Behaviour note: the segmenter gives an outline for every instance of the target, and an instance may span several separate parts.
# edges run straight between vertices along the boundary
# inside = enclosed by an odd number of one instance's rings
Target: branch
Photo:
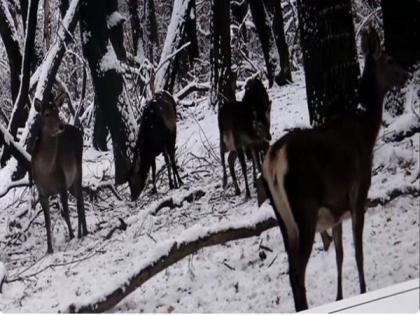
[[[191,82],[183,88],[177,93],[175,94],[175,98],[179,100],[181,100],[188,96],[190,93],[198,91],[206,91],[210,90],[210,86],[208,82],[205,83]]]
[[[6,128],[0,123],[0,143],[4,142],[5,145],[9,147],[10,151],[10,154],[15,157],[18,161],[22,163],[28,167],[31,160],[31,156],[29,154],[19,143],[14,140],[14,138]]]
[[[41,109],[43,104],[48,101],[51,91],[52,86],[63,56],[65,52],[65,47],[72,39],[70,34],[74,29],[78,20],[78,10],[79,0],[73,0],[71,2],[58,32],[56,40],[53,46],[49,50],[43,61],[39,76],[34,99],[41,101]]]
[[[0,191],[0,198],[4,197],[11,189],[22,187],[28,187],[30,184],[28,180],[26,179],[22,179],[17,181],[12,182],[6,187],[5,187],[1,190]]]
[[[182,197],[182,199],[175,199],[173,196],[164,200],[155,208],[151,211],[150,212],[151,215],[155,215],[162,209],[166,207],[173,209],[177,207],[182,207],[184,201],[190,202],[201,199],[205,194],[204,190],[198,189],[197,189]]]
[[[64,312],[78,312],[82,313],[93,312],[103,312],[112,308],[120,302],[125,297],[138,288],[151,278],[163,270],[187,256],[203,248],[223,244],[230,241],[257,236],[270,228],[277,226],[277,222],[273,215],[273,210],[269,206],[258,210],[255,215],[247,218],[241,222],[230,223],[223,226],[214,226],[209,228],[202,226],[195,226],[185,231],[176,239],[165,242],[157,246],[147,257],[155,257],[150,261],[145,261],[137,272],[133,276],[107,295],[99,298],[95,301],[91,303],[83,305],[71,304]]]
[[[377,197],[370,199],[368,199],[368,206],[369,208],[378,206],[379,205],[383,206],[388,203],[399,197],[406,195],[410,195],[416,198],[416,197],[420,196],[420,192],[418,188],[419,187],[411,186],[405,186],[407,187],[403,187],[395,188],[387,193],[386,193],[385,197]]]

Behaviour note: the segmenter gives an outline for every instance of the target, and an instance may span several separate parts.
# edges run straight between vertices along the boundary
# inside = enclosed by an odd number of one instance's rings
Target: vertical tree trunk
[[[50,4],[50,0],[44,0],[43,4],[44,16],[44,39],[46,50],[47,52],[50,47],[51,41],[51,19]]]
[[[303,56],[310,121],[314,125],[319,125],[338,114],[356,111],[358,103],[358,81],[360,74],[356,51],[355,37],[350,0],[298,0],[298,6],[299,24]]]
[[[21,70],[21,80],[18,95],[13,110],[9,124],[9,131],[15,138],[19,127],[24,127],[29,112],[28,99],[30,79],[30,71],[31,63],[34,53],[34,45],[37,20],[37,13],[39,0],[29,0],[29,10],[27,18],[27,22],[25,42],[24,52]],[[9,149],[5,146],[1,160],[1,164],[4,165],[11,157]]]
[[[12,102],[15,103],[18,94],[20,83],[20,78],[19,78],[21,69],[22,57],[19,42],[16,36],[17,31],[13,23],[10,19],[11,15],[5,2],[1,0],[0,5],[0,35],[4,44],[8,58],[10,69],[10,79]]]
[[[106,15],[110,41],[119,60],[124,61],[126,60],[126,51],[124,45],[124,34],[123,27],[124,17],[119,13],[118,8],[118,0],[106,0]]]
[[[272,30],[269,24],[269,20],[267,14],[264,4],[262,0],[253,0],[249,2],[251,12],[253,19],[260,41],[267,70],[267,75],[269,82],[270,88],[273,84],[275,75],[280,72],[279,62],[280,62],[278,54],[274,47],[274,39]]]
[[[171,57],[172,55],[186,43],[188,39],[187,29],[187,23],[191,16],[195,16],[195,0],[175,0],[174,3],[170,23],[168,27],[168,31],[162,51],[159,63],[160,67],[156,74],[156,90],[166,90],[172,93],[174,87],[178,66],[179,57],[178,55]]]
[[[106,5],[105,1],[99,0],[82,0],[80,8],[81,23],[83,31],[83,51],[85,56],[88,61],[91,73],[98,106],[102,107],[106,125],[111,134],[115,166],[115,180],[116,184],[121,184],[127,181],[130,164],[129,156],[131,152],[130,147],[135,140],[135,135],[131,124],[132,118],[123,99],[123,79],[119,69],[119,64],[109,40],[106,15]]]
[[[133,55],[135,56],[139,55],[141,59],[142,58],[144,57],[144,53],[142,45],[142,31],[140,23],[140,21],[138,13],[138,7],[139,5],[138,0],[129,0],[128,2],[128,6],[130,18],[131,29],[131,33],[133,45]]]
[[[385,50],[391,55],[403,66],[407,68],[420,61],[420,0],[404,0],[403,4],[392,0],[381,0],[384,27],[385,43]]]
[[[144,0],[144,14],[146,22],[145,29],[145,42],[144,40],[146,54],[147,58],[153,63],[155,56],[155,47],[158,46],[158,38],[157,25],[154,0]]]
[[[24,31],[26,31],[27,11],[28,13],[28,1],[30,0],[19,0],[21,12],[22,22]]]
[[[280,72],[276,75],[275,80],[278,85],[284,85],[292,81],[291,71],[289,50],[287,45],[286,38],[284,30],[284,25],[283,14],[280,0],[271,0],[273,3],[273,21],[272,25],[274,36],[280,59]]]
[[[212,42],[212,47],[210,52],[211,60],[211,68],[212,88],[210,98],[210,102],[213,107],[220,106],[227,101],[234,101],[235,99],[236,78],[231,69],[231,48],[230,25],[230,0],[212,0],[212,22],[211,26]]]

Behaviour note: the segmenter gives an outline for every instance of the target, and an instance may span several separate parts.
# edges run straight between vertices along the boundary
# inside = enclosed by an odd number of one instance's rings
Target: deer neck
[[[382,113],[383,109],[382,105],[385,93],[386,92],[381,90],[378,84],[378,79],[376,74],[375,63],[372,56],[367,56],[363,75],[361,79],[360,92],[360,99],[361,103],[365,109],[362,119],[363,119],[363,127],[365,134],[365,138],[368,142],[371,148],[373,149],[382,121]]]
[[[54,136],[54,137],[42,135],[40,139],[38,152],[42,152],[42,157],[41,157],[47,165],[48,168],[51,169],[54,167],[57,157],[58,145],[58,136]]]

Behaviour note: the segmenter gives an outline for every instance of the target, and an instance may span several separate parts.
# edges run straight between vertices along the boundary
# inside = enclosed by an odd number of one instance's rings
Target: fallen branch
[[[268,207],[258,210],[257,215],[232,226],[218,227],[207,228],[202,226],[196,226],[187,230],[177,239],[165,242],[157,246],[148,257],[154,257],[155,259],[145,262],[141,268],[129,279],[110,293],[89,304],[83,305],[71,304],[64,312],[69,312],[74,313],[103,312],[112,308],[120,302],[124,298],[158,273],[187,256],[194,253],[199,250],[206,247],[222,244],[230,241],[257,236],[268,229],[277,226],[277,222],[273,215],[272,207]],[[197,232],[200,236],[196,237]]]
[[[255,214],[244,219],[238,222],[232,222],[211,227],[199,226],[198,225],[184,231],[178,238],[164,242],[156,246],[147,256],[152,259],[141,262],[139,270],[127,280],[115,289],[109,293],[99,297],[91,303],[79,305],[75,302],[62,312],[65,313],[77,313],[104,312],[113,308],[123,299],[157,274],[182,259],[204,248],[221,244],[235,240],[258,236],[263,232],[278,225],[271,207],[266,203]],[[404,194],[411,193],[418,195],[418,190],[414,188],[401,191],[395,190],[388,194],[389,198],[385,201],[379,198],[368,201],[371,208],[377,204],[384,204]]]
[[[396,188],[387,193],[385,197],[378,197],[371,199],[368,200],[368,207],[375,207],[379,205],[383,206],[388,203],[399,197],[407,195],[411,195],[415,198],[419,196],[420,196],[420,192],[418,187],[412,186],[406,186],[408,187]]]
[[[181,100],[183,99],[190,94],[197,91],[204,92],[210,90],[210,86],[209,83],[204,83],[192,82],[188,84],[177,93],[176,92],[175,97],[177,100]]]
[[[20,179],[22,180],[15,181],[10,183],[7,187],[3,187],[2,191],[1,189],[0,192],[0,198],[4,197],[11,189],[22,187],[26,187],[30,186],[29,180],[25,179]]]
[[[162,209],[166,207],[168,207],[172,209],[182,207],[184,201],[190,202],[201,199],[205,194],[204,190],[198,189],[186,195],[180,199],[176,199],[173,197],[171,197],[162,201],[157,207],[150,212],[151,215],[155,215]]]

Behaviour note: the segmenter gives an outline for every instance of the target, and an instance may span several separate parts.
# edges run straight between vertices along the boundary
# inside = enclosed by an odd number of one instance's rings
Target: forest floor
[[[158,194],[152,196],[150,184],[136,202],[130,202],[127,184],[118,188],[119,199],[108,189],[100,190],[95,201],[85,195],[85,203],[89,233],[86,238],[68,241],[68,232],[57,204],[52,207],[53,241],[54,254],[46,255],[46,241],[44,219],[39,202],[32,208],[33,198],[30,188],[15,188],[0,200],[0,260],[7,269],[8,276],[0,294],[0,312],[56,312],[66,310],[71,303],[82,305],[100,299],[125,282],[145,263],[155,258],[160,244],[181,235],[198,234],[207,227],[233,224],[244,221],[263,210],[257,206],[255,189],[251,189],[251,200],[245,200],[243,178],[237,165],[242,194],[235,197],[230,175],[228,189],[221,189],[222,171],[219,155],[219,136],[216,113],[207,105],[206,100],[193,107],[179,109],[177,148],[177,158],[184,184],[181,188],[169,191],[166,171],[162,172],[163,158],[159,158]],[[202,249],[171,266],[151,279],[122,301],[111,312],[294,312],[293,299],[289,283],[287,258],[279,228],[275,227],[258,236]],[[369,196],[383,203],[369,209],[366,216],[364,234],[365,274],[369,291],[419,277],[419,200],[407,192],[419,190],[420,178],[419,151],[419,134],[404,133],[419,124],[419,87],[410,86],[404,114],[395,118],[386,112],[385,122],[376,145],[372,185]],[[303,73],[297,72],[294,76],[294,83],[284,87],[274,87],[268,91],[272,104],[272,135],[274,140],[284,134],[287,128],[309,125]],[[336,294],[336,266],[333,245],[326,253],[323,249],[319,234],[317,234],[306,275],[308,303],[313,307],[334,301]],[[84,185],[92,186],[113,177],[112,155],[86,148],[84,156]],[[350,219],[344,222],[343,236],[344,240],[343,291],[345,298],[359,294],[359,281],[355,262]],[[0,191],[9,184],[8,179],[10,170],[6,167],[0,171]],[[69,200],[73,228],[78,227],[74,198]],[[179,206],[156,209],[159,204],[170,197]],[[182,202],[182,197],[197,192],[195,200]],[[248,177],[252,183],[252,172],[249,166]],[[120,218],[126,225],[125,231],[122,227]],[[404,193],[394,198],[397,191]]]

